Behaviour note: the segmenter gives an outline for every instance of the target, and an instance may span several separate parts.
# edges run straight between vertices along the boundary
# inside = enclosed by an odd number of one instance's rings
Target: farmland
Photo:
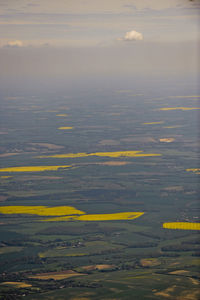
[[[199,230],[199,200],[198,132],[197,123],[199,107],[190,103],[199,99],[190,93],[180,96],[178,87],[174,95],[171,90],[160,96],[153,91],[139,95],[132,92],[100,91],[91,91],[86,94],[73,93],[70,97],[59,95],[9,98],[1,95],[1,109],[2,121],[0,153],[0,274],[0,299],[42,299],[133,299],[133,294],[136,299],[198,299],[200,255]]]

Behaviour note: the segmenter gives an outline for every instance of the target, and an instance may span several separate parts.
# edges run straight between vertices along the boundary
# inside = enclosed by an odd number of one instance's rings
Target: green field
[[[170,93],[160,100],[152,93],[134,98],[130,95],[123,96],[112,91],[101,94],[92,92],[87,96],[73,95],[69,98],[59,97],[54,102],[54,97],[24,97],[9,102],[2,96],[1,114],[3,127],[1,131],[0,160],[1,168],[69,165],[73,167],[64,169],[27,172],[0,172],[0,206],[71,206],[87,214],[109,214],[127,212],[145,212],[139,217],[132,220],[97,221],[83,221],[75,220],[50,222],[45,216],[24,213],[12,214],[1,214],[0,227],[0,299],[109,299],[198,299],[200,256],[199,232],[194,230],[176,230],[163,228],[164,222],[199,222],[199,189],[197,172],[189,172],[185,169],[198,168],[198,128],[197,124],[198,110],[158,110],[164,107],[193,107],[187,98],[172,98]],[[143,153],[157,153],[161,156],[143,157],[109,157],[105,156],[67,157],[56,158],[51,156],[69,153],[86,153],[115,152],[119,151],[143,151]],[[40,274],[53,272],[58,275],[63,271],[76,272],[81,274],[59,280],[35,278]],[[73,130],[58,130],[59,127],[73,127]],[[29,284],[20,286],[17,282]],[[98,102],[100,95],[104,100]]]

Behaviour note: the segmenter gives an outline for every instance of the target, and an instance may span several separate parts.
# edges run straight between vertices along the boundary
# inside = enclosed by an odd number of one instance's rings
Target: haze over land
[[[199,234],[200,226],[199,203],[199,124],[200,102],[199,75],[199,1],[173,0],[57,0],[0,0],[0,138],[0,299],[96,299],[139,299],[199,300],[199,255],[200,251]]]

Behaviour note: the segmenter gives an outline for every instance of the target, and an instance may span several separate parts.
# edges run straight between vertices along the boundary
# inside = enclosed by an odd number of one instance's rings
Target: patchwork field
[[[199,282],[200,251],[199,234],[199,200],[198,129],[197,122],[199,109],[198,104],[199,96],[192,95],[190,90],[182,96],[182,82],[180,91],[176,85],[171,87],[161,95],[149,90],[142,93],[118,91],[96,91],[73,95],[53,96],[12,96],[10,101],[2,95],[1,115],[3,126],[1,131],[0,160],[0,217],[0,299],[65,299],[69,300],[82,299],[145,299],[198,300]]]

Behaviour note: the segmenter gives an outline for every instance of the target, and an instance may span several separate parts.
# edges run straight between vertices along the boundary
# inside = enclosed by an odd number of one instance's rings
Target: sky
[[[54,76],[58,80],[64,77],[72,80],[82,77],[127,75],[146,75],[175,74],[192,73],[197,74],[199,69],[199,22],[200,0],[112,0],[0,0],[0,57],[1,65],[0,78],[4,85],[15,84],[23,84],[23,80],[44,80],[44,78],[53,80]]]
[[[119,39],[124,37],[126,33],[134,30],[143,34],[145,41],[160,41],[164,42],[183,41],[193,41],[197,39],[199,34],[198,29],[200,1],[196,0],[191,1],[187,0],[104,0],[34,0],[30,1],[26,0],[0,0],[0,46],[41,46],[45,45],[56,46],[79,46],[81,47],[110,45]]]

